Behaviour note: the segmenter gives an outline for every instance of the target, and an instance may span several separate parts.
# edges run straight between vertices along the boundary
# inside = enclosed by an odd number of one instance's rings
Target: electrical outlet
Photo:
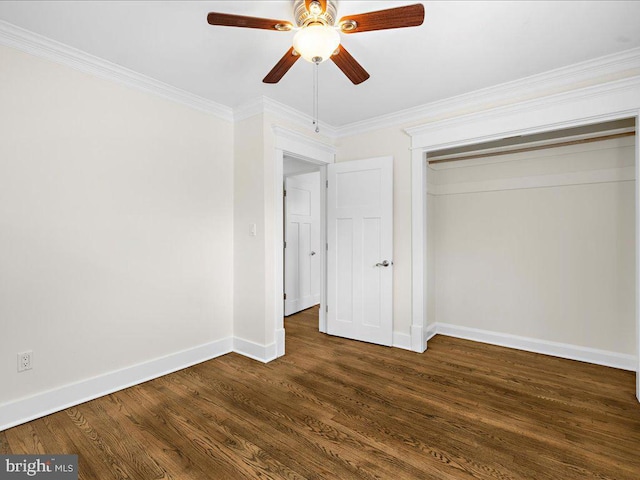
[[[18,373],[23,371],[32,369],[32,361],[33,351],[25,351],[27,352],[17,353],[18,363]]]

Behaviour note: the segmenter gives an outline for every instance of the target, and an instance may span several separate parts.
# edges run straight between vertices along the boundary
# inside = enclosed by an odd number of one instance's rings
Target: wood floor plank
[[[391,476],[391,472],[412,476],[420,475],[420,471],[413,466],[404,462],[389,452],[385,445],[359,435],[351,428],[345,427],[335,422],[327,413],[327,409],[311,404],[301,411],[295,404],[288,403],[286,396],[281,395],[280,390],[275,390],[276,395],[272,396],[273,390],[268,388],[268,383],[262,381],[266,376],[245,379],[238,377],[239,381],[248,382],[259,387],[263,397],[263,404],[266,410],[259,413],[263,416],[268,416],[275,411],[282,412],[292,424],[301,426],[301,433],[312,432],[316,438],[322,439],[317,442],[323,444],[323,448],[330,448],[338,444],[343,457],[348,455],[350,466],[359,463],[365,463],[370,460],[374,462],[378,471],[391,470],[386,474]],[[273,420],[278,423],[278,417],[274,416]],[[229,369],[230,373],[234,373],[234,369]],[[221,367],[228,368],[228,364]],[[335,451],[333,456],[338,455]]]
[[[360,448],[355,452],[348,440],[344,438],[340,442],[336,437],[340,433],[332,431],[325,423],[326,419],[324,413],[314,416],[299,414],[300,410],[296,408],[291,408],[286,404],[270,401],[268,392],[251,384],[243,382],[242,378],[233,376],[236,380],[235,389],[229,389],[219,385],[225,392],[227,399],[236,409],[242,408],[245,418],[260,418],[260,424],[255,426],[261,431],[266,431],[272,435],[296,436],[299,443],[298,447],[309,450],[322,457],[328,458],[332,477],[340,477],[344,475],[351,477],[356,474],[358,478],[378,478],[376,475],[359,466],[362,462]],[[216,384],[216,378],[209,377],[203,380]],[[254,399],[260,398],[259,403]],[[219,366],[224,369],[224,364]]]
[[[635,398],[634,373],[442,336],[433,337],[424,355],[319,334],[316,307],[285,319],[287,355],[265,365],[233,353],[13,428],[0,433],[0,453],[78,453],[81,479],[256,479],[435,479],[638,480],[640,473],[640,407]]]
[[[230,454],[229,450],[235,447],[234,440],[223,437],[222,443],[217,443],[204,432],[196,427],[186,425],[169,410],[176,402],[168,397],[166,390],[159,388],[158,382],[151,382],[143,387],[133,387],[122,392],[128,396],[130,402],[138,403],[138,407],[142,409],[144,428],[151,432],[168,445],[174,445],[181,453],[197,464],[206,466],[205,473],[212,470],[219,473],[221,477],[244,479],[254,478],[246,473],[246,465],[241,462],[237,467],[233,461],[227,460]],[[214,411],[209,421],[215,424],[220,423]],[[191,406],[184,400],[180,406],[187,409]]]
[[[326,478],[332,474],[338,474],[345,473],[327,469],[317,455],[309,454],[309,448],[301,449],[300,444],[306,440],[291,424],[290,419],[278,412],[278,419],[281,420],[276,426],[264,421],[262,413],[239,403],[235,397],[207,399],[205,406],[209,409],[213,408],[217,411],[235,412],[235,415],[228,415],[223,423],[234,431],[242,431],[248,438],[252,438],[256,445],[268,451],[281,462],[285,464],[299,464],[299,456],[312,464],[313,470],[309,471],[303,469],[305,477],[312,478]],[[170,380],[176,388],[191,389],[190,385],[201,388],[209,383],[196,375],[191,374],[179,377],[173,375]],[[239,417],[238,409],[242,410],[243,415]],[[261,432],[260,436],[251,433],[257,431]],[[204,401],[196,398],[195,403]],[[318,473],[326,475],[318,477]]]

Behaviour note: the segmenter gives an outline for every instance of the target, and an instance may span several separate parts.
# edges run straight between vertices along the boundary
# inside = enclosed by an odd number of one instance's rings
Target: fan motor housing
[[[325,12],[317,16],[313,16],[307,9],[305,0],[295,0],[294,5],[294,17],[298,27],[303,27],[315,22],[319,22],[332,27],[336,23],[337,9],[336,1],[328,0],[326,2],[326,8]]]

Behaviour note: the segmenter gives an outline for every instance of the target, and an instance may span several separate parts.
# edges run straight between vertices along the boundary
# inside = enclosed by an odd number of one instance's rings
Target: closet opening
[[[637,367],[637,263],[636,118],[626,119],[511,137],[493,141],[429,151],[426,156],[426,264],[427,322],[433,332],[635,371]]]

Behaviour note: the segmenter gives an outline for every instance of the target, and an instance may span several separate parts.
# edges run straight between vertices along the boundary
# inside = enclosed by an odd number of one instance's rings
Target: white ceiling
[[[405,109],[605,55],[640,46],[640,1],[425,1],[425,23],[420,27],[342,35],[342,43],[372,76],[360,86],[353,86],[331,61],[320,65],[320,119],[336,127]],[[266,86],[261,80],[291,45],[293,33],[211,26],[206,21],[207,12],[214,11],[293,21],[291,1],[0,1],[0,19],[53,39],[226,106],[233,107],[266,96],[308,114],[312,113],[312,79],[313,65],[302,60],[296,63],[279,84]],[[338,2],[338,17],[416,3],[412,1],[344,1]]]

